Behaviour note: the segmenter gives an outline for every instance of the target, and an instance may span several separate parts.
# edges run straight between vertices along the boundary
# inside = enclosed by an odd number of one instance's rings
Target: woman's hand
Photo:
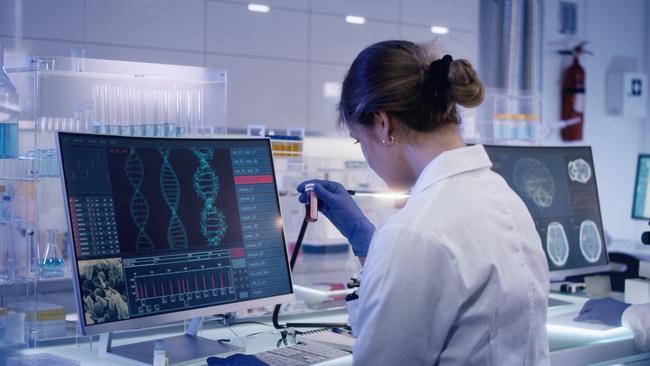
[[[367,255],[372,237],[375,230],[374,226],[366,217],[347,191],[340,183],[326,180],[309,180],[298,185],[297,190],[300,194],[299,199],[301,203],[308,203],[308,196],[305,192],[305,185],[309,183],[314,183],[314,191],[318,199],[318,208],[335,226],[349,241],[356,256],[363,257]]]
[[[614,326],[621,326],[622,313],[631,305],[626,303],[607,297],[609,298],[593,299],[589,300],[585,303],[578,316],[573,320],[578,321],[598,321],[607,325]]]

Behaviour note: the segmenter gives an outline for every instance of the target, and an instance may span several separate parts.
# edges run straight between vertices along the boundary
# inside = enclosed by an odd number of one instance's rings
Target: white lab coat
[[[641,352],[646,352],[650,351],[650,304],[639,304],[637,305],[632,305],[625,310],[622,317],[622,322],[624,326],[632,331],[634,338],[635,348]]]
[[[525,205],[501,177],[490,169],[491,163],[482,145],[475,145],[446,152],[437,157],[424,169],[413,188],[406,206],[375,231],[364,267],[357,300],[349,302],[350,321],[357,340],[353,352],[354,365],[548,365],[548,341],[545,327],[549,278],[546,258],[533,222]]]

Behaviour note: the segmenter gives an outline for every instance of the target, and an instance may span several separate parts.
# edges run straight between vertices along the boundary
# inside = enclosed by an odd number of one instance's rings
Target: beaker
[[[49,229],[47,232],[47,244],[43,256],[39,260],[38,264],[40,271],[40,277],[45,278],[60,277],[64,276],[64,260],[60,249],[57,242],[58,230],[54,229]]]

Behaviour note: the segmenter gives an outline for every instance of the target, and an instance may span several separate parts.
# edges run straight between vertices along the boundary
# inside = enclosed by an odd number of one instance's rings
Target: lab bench
[[[549,337],[551,365],[580,365],[591,364],[599,366],[617,364],[635,365],[650,364],[650,353],[640,353],[635,350],[631,332],[623,328],[619,328],[602,331],[594,331],[580,327],[576,324],[563,326],[549,324],[547,328]],[[235,335],[244,336],[262,332],[250,338],[245,336],[246,353],[256,353],[274,349],[280,336],[270,325],[271,319],[266,317],[247,319],[262,322],[269,325],[245,323],[232,325],[229,329],[220,325],[215,321],[207,322],[200,335],[212,339],[232,339]],[[97,336],[91,337],[74,337],[53,342],[46,342],[37,348],[16,350],[7,353],[0,358],[21,354],[31,354],[45,352],[77,360],[83,365],[103,366],[122,364],[110,359],[97,357]],[[113,343],[119,345],[182,334],[182,325],[178,325],[127,333],[118,333]],[[344,309],[332,309],[307,314],[283,316],[281,321],[304,322],[343,322],[348,318]],[[549,308],[549,321],[559,314],[577,312],[587,299],[580,296],[553,294],[556,299],[572,302],[573,304]],[[347,356],[342,358],[323,363],[323,365],[352,365],[352,356]],[[184,365],[205,365],[205,360],[198,360]]]

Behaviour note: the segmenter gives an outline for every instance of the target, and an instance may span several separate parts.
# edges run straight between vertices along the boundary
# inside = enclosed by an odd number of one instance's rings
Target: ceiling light
[[[266,13],[270,11],[270,7],[268,5],[258,4],[256,4],[252,3],[248,5],[248,10],[254,12],[259,12]]]
[[[366,20],[364,17],[347,15],[345,19],[347,23],[354,24],[365,24]]]
[[[449,31],[450,30],[446,27],[438,26],[432,26],[431,28],[431,32],[435,34],[447,34]]]

